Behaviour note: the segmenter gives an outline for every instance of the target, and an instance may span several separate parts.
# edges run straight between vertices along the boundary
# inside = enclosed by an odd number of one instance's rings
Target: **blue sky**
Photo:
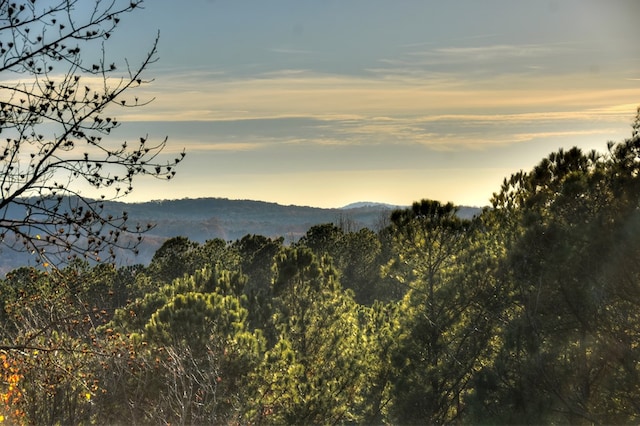
[[[486,205],[504,177],[521,169],[528,170],[551,151],[572,146],[604,150],[608,140],[620,140],[630,135],[630,125],[640,101],[639,1],[633,0],[481,1],[301,0],[147,0],[143,9],[126,17],[108,52],[114,57],[140,58],[160,30],[160,59],[146,74],[156,80],[135,94],[155,101],[143,108],[118,112],[123,125],[117,135],[125,138],[146,133],[155,138],[169,137],[168,151],[188,150],[175,181],[166,183],[140,179],[128,201],[168,198],[223,197],[335,208],[356,201],[367,200],[406,205],[423,197],[468,205]]]

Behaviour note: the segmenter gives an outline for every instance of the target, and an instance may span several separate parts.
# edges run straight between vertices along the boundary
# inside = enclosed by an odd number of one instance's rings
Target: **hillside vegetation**
[[[393,206],[371,203],[355,207],[347,206],[341,209],[329,209],[291,205],[287,206],[274,203],[248,200],[232,200],[221,198],[201,198],[197,199],[165,200],[129,204],[120,202],[108,201],[103,202],[106,215],[119,215],[126,211],[129,217],[128,223],[134,226],[141,223],[144,228],[148,223],[154,227],[144,233],[144,238],[137,248],[137,252],[118,250],[117,264],[122,266],[139,264],[148,265],[155,253],[168,238],[183,236],[199,244],[212,239],[221,239],[225,241],[234,241],[246,235],[260,235],[272,238],[284,238],[286,244],[299,240],[311,226],[326,223],[334,223],[346,229],[355,230],[365,228],[376,230],[384,228]],[[0,248],[0,271],[2,275],[17,267],[34,264],[36,260],[30,253],[12,251],[7,244]],[[480,208],[462,207],[458,213],[464,217],[470,217],[480,212]],[[25,213],[23,208],[15,207],[8,212],[8,216],[22,217]],[[75,205],[69,201],[66,205]]]

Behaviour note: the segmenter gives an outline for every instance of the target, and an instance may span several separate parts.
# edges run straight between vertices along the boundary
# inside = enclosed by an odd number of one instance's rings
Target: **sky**
[[[552,151],[573,146],[604,151],[607,141],[619,141],[631,135],[631,124],[640,103],[640,0],[460,0],[454,1],[376,0],[146,0],[143,9],[124,17],[118,32],[109,42],[109,55],[134,63],[141,59],[159,31],[159,59],[145,74],[154,81],[140,89],[135,95],[154,102],[142,108],[117,111],[122,126],[116,135],[125,138],[143,134],[159,140],[168,135],[167,154],[186,149],[187,155],[174,181],[162,182],[141,178],[125,201],[210,197],[256,200],[321,207],[338,207],[361,200],[404,205],[426,198],[463,205],[485,206],[504,178],[520,170],[529,170]]]

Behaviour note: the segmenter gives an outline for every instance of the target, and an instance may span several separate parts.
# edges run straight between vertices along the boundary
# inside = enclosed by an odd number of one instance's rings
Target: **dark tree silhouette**
[[[34,253],[38,261],[64,262],[79,256],[96,260],[114,257],[118,249],[135,249],[148,226],[127,226],[127,213],[118,214],[106,211],[104,201],[117,199],[131,192],[134,176],[147,175],[167,180],[175,176],[175,167],[184,157],[184,151],[168,161],[159,157],[167,139],[151,144],[145,136],[133,142],[114,140],[110,135],[120,124],[116,117],[104,115],[108,107],[132,108],[150,102],[123,97],[130,90],[150,82],[143,78],[143,72],[157,60],[157,37],[138,66],[132,66],[125,58],[122,69],[106,57],[106,41],[118,28],[121,16],[141,7],[142,0],[95,0],[91,2],[72,0],[43,1],[39,0],[0,1],[0,242],[7,248]],[[88,186],[97,191],[92,199],[82,193]]]

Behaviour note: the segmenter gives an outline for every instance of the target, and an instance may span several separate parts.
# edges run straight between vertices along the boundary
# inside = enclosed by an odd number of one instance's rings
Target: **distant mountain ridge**
[[[130,224],[144,224],[151,223],[156,226],[146,233],[137,257],[128,252],[121,253],[118,262],[122,264],[148,264],[156,250],[169,238],[183,236],[200,243],[217,237],[231,242],[249,234],[254,234],[277,238],[284,237],[287,243],[297,241],[312,226],[323,223],[348,223],[351,228],[358,229],[366,227],[376,231],[387,222],[391,211],[399,207],[381,203],[367,202],[352,203],[342,208],[321,208],[291,205],[287,206],[269,202],[249,200],[233,200],[225,198],[199,198],[195,199],[161,200],[138,203],[105,202],[105,213],[119,214],[126,210]],[[14,253],[0,246],[0,272],[6,273],[13,268],[33,263],[33,257],[23,253]],[[478,213],[481,209],[464,207],[460,211],[460,217],[470,217]]]
[[[370,207],[378,207],[392,209],[406,208],[409,206],[401,206],[384,203],[375,202],[367,201],[363,201],[361,202],[357,202],[349,204],[345,206],[341,207],[341,209],[346,210],[357,208]]]

